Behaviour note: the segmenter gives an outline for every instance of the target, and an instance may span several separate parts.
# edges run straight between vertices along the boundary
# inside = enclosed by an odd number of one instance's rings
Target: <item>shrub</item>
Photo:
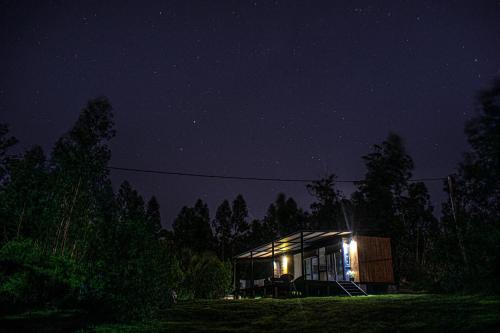
[[[200,255],[196,254],[190,256],[186,273],[182,286],[181,296],[188,298],[200,298],[211,299],[220,298],[227,294],[231,289],[232,275],[231,264],[228,262],[223,262],[216,256],[210,253],[205,253]]]
[[[79,292],[84,279],[81,269],[75,262],[68,258],[46,254],[30,240],[17,240],[6,243],[0,250],[0,312],[16,312],[41,307],[56,307],[60,308],[75,307],[79,300]]]

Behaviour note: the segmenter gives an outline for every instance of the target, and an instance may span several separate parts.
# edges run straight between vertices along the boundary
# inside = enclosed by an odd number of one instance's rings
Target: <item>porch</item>
[[[279,238],[242,253],[234,257],[234,285],[235,295],[246,297],[262,297],[266,296],[283,297],[317,296],[340,295],[354,296],[367,294],[353,281],[356,274],[356,264],[350,259],[356,255],[356,243],[352,237],[352,233],[348,231],[307,231],[303,230]]]

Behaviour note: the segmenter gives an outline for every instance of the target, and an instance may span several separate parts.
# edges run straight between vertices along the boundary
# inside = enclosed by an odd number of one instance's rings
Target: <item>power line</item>
[[[130,168],[113,166],[109,166],[108,169],[112,170],[142,173],[156,174],[167,175],[180,176],[204,178],[218,179],[233,180],[256,181],[283,182],[291,182],[310,183],[319,179],[286,178],[273,178],[263,177],[241,176],[230,176],[210,174],[198,173],[191,173],[176,171],[154,170],[148,169]],[[419,182],[442,181],[446,179],[445,177],[440,177],[436,178],[426,178],[410,179],[409,182]],[[336,183],[360,183],[365,182],[362,180],[335,180]]]

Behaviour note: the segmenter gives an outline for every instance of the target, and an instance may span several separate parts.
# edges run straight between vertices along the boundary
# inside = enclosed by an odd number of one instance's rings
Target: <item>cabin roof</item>
[[[276,256],[285,253],[298,250],[301,248],[301,235],[303,235],[303,244],[304,248],[308,246],[312,243],[325,238],[329,237],[349,235],[353,233],[350,231],[320,230],[302,230],[287,235],[266,243],[264,243],[252,249],[234,256],[235,259],[248,259],[269,258],[273,256],[273,245],[274,247],[274,255]]]

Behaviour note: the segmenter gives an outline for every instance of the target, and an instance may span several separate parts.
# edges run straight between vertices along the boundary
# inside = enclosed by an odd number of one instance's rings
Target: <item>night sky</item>
[[[24,149],[40,143],[48,153],[57,138],[69,129],[88,99],[103,95],[108,96],[114,107],[117,136],[112,142],[112,166],[246,176],[292,178],[317,178],[334,171],[341,179],[359,179],[365,174],[361,156],[369,152],[370,145],[382,141],[391,130],[402,135],[416,164],[415,177],[441,177],[451,173],[467,147],[463,131],[464,122],[474,113],[474,94],[500,75],[500,1],[397,1],[393,2],[321,1],[172,1],[0,1],[1,48],[0,53],[0,122],[7,122]],[[146,198],[155,193],[162,207],[163,224],[169,226],[182,205],[192,205],[199,196],[208,202],[213,216],[216,206],[225,198],[232,199],[241,192],[247,200],[251,218],[260,218],[280,191],[292,196],[306,209],[311,201],[303,183],[266,183],[153,175],[112,171],[115,186],[127,178]],[[442,200],[441,183],[429,183],[436,205]],[[355,188],[349,183],[339,186],[348,195]]]

